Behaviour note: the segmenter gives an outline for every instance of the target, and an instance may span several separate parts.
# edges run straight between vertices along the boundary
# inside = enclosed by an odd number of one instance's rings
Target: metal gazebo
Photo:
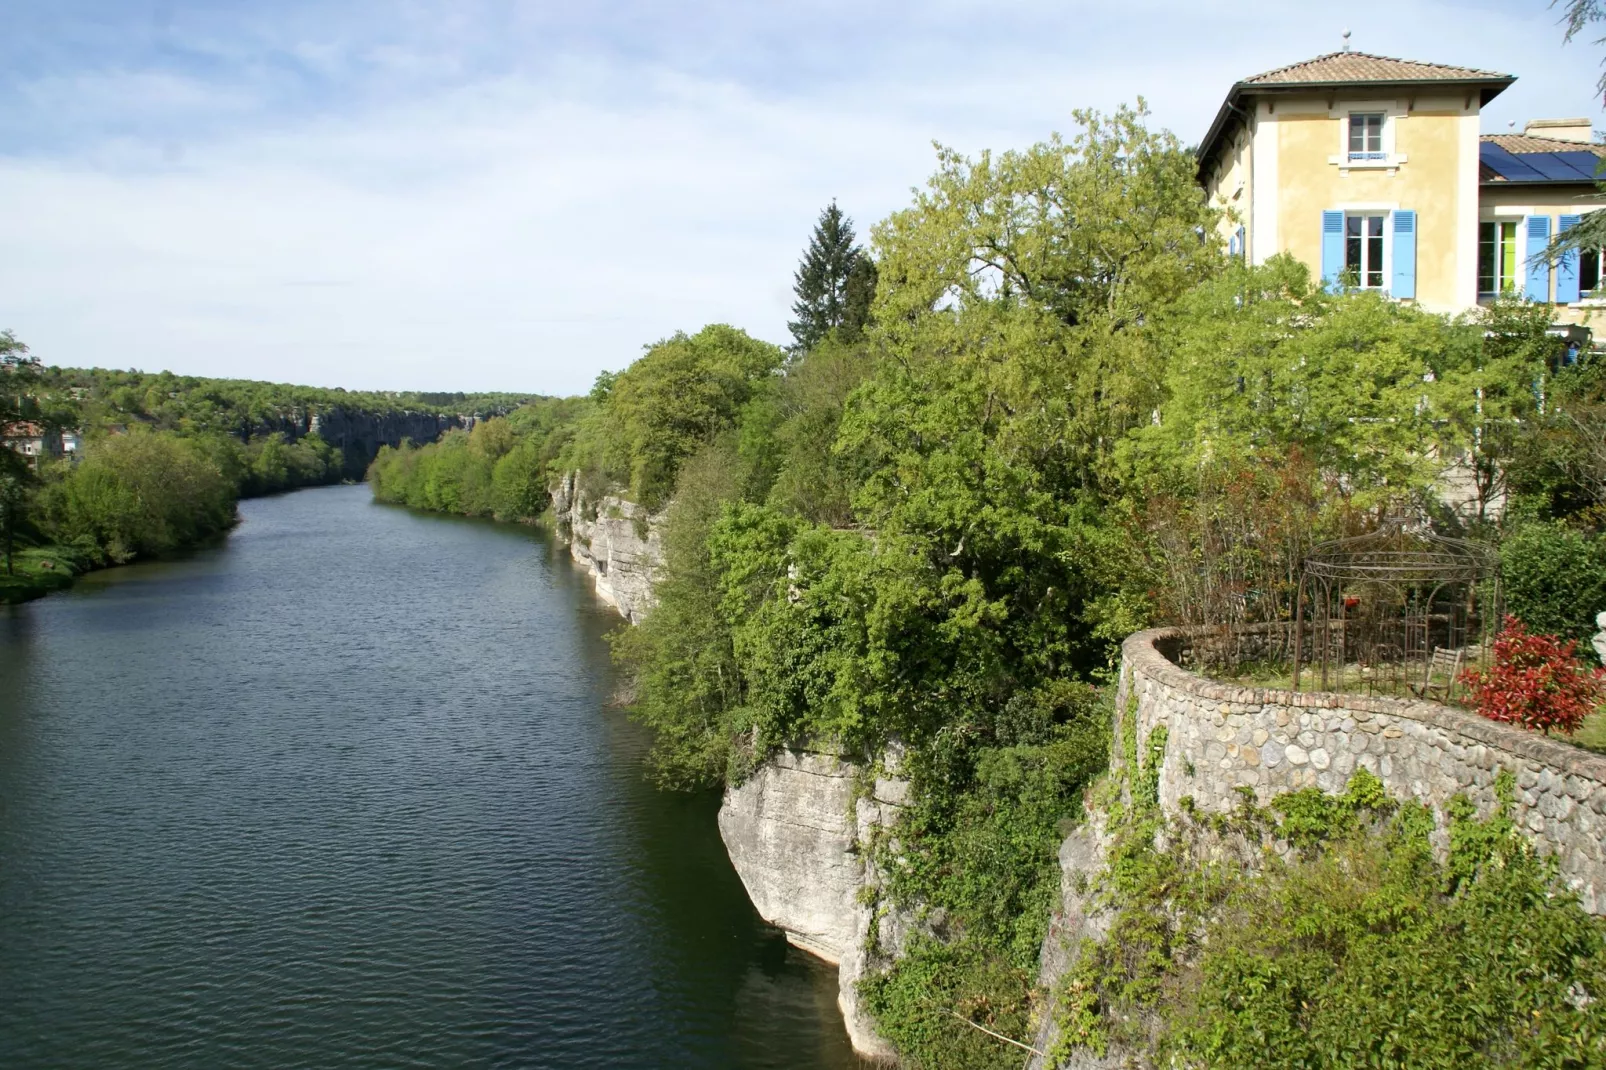
[[[1501,619],[1498,557],[1489,546],[1412,529],[1398,520],[1367,534],[1318,545],[1304,560],[1296,598],[1292,685],[1297,692],[1306,662],[1320,673],[1320,688],[1451,700],[1461,669],[1486,662]]]

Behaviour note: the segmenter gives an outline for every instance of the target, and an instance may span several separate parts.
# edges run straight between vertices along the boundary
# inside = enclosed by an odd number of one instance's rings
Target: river
[[[420,514],[372,503],[366,486],[325,488],[241,503],[242,523],[222,546],[183,559],[94,573],[69,592],[0,612],[0,1068],[46,1067],[846,1067],[854,1063],[835,1003],[835,971],[793,949],[754,913],[717,837],[714,799],[660,794],[642,779],[643,733],[607,702],[612,685],[605,633],[620,623],[548,537],[522,528]]]

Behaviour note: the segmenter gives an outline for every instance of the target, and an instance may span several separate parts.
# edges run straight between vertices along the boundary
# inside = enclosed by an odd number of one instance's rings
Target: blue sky
[[[1486,132],[1534,118],[1601,114],[1593,89],[1603,48],[1584,41],[1565,46],[1546,0],[1354,0],[1348,4],[1046,0],[742,3],[259,0],[0,0],[0,327],[11,327],[46,363],[134,367],[378,389],[583,391],[600,369],[623,367],[654,339],[721,320],[784,343],[792,270],[819,209],[834,197],[866,233],[871,223],[905,204],[933,167],[933,139],[967,152],[1023,146],[1070,126],[1070,110],[1146,98],[1156,121],[1195,143],[1233,80],[1338,48],[1347,26],[1357,50],[1507,71],[1520,80],[1485,112]]]

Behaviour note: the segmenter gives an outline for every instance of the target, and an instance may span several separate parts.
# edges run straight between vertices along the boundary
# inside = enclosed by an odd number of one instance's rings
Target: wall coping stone
[[[1436,727],[1473,741],[1506,751],[1568,774],[1606,784],[1606,756],[1437,703],[1326,692],[1312,692],[1248,687],[1219,682],[1182,668],[1160,652],[1156,643],[1210,633],[1210,629],[1168,627],[1134,633],[1123,642],[1122,653],[1125,663],[1135,671],[1168,687],[1205,700],[1243,705],[1277,705],[1383,715]]]

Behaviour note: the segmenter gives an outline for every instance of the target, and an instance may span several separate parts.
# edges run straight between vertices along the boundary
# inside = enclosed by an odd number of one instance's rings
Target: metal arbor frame
[[[1320,667],[1320,689],[1328,689],[1330,664],[1336,667],[1339,687],[1347,665],[1354,663],[1368,693],[1422,694],[1435,670],[1434,650],[1463,651],[1467,665],[1486,661],[1502,617],[1498,556],[1489,546],[1413,530],[1396,520],[1371,533],[1316,546],[1303,562],[1295,606],[1292,688],[1297,692],[1307,657]],[[1455,680],[1440,685],[1448,699],[1453,693]],[[1306,647],[1307,631],[1314,651]]]

